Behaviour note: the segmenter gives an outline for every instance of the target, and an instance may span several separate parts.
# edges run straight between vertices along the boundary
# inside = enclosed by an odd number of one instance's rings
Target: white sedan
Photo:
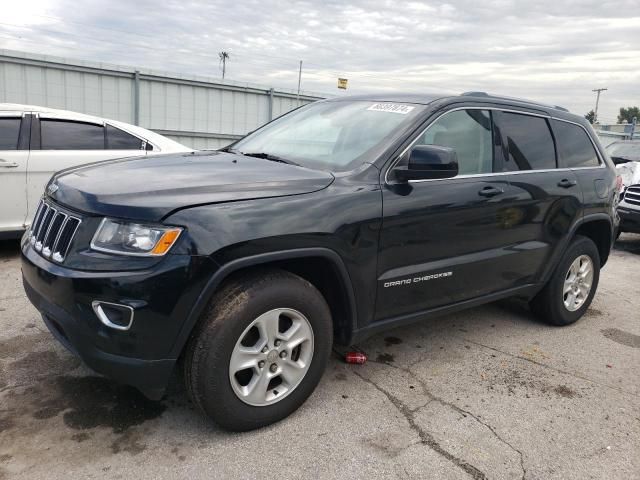
[[[120,122],[67,111],[35,106],[4,103],[0,107],[0,238],[17,237],[25,230],[34,214],[45,185],[54,172],[77,165],[117,158],[193,151],[187,147],[146,129]]]

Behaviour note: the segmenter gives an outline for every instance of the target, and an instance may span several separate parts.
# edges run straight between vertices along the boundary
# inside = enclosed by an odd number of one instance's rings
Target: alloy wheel
[[[590,293],[592,287],[594,272],[593,262],[588,255],[580,255],[571,264],[565,278],[563,290],[563,300],[565,307],[572,312],[578,310],[586,301]]]
[[[295,310],[286,308],[278,308],[262,314],[251,323],[240,336],[231,355],[229,366],[229,378],[234,392],[241,401],[253,406],[264,406],[276,403],[292,393],[301,382],[308,370],[313,357],[314,340],[312,327],[308,319],[301,313]]]

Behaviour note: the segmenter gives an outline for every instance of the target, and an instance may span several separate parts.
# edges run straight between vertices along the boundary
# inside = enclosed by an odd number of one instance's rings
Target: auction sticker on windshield
[[[392,103],[378,103],[370,106],[367,110],[374,111],[386,112],[402,114],[407,114],[412,111],[416,107],[407,105]]]

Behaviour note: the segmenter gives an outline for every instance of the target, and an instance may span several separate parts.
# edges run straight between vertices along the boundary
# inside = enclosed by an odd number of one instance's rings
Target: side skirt
[[[519,296],[529,299],[533,298],[543,286],[539,284],[529,284],[488,295],[448,305],[404,315],[381,320],[353,332],[351,343],[357,343],[379,332],[429,319],[463,310],[510,297]]]

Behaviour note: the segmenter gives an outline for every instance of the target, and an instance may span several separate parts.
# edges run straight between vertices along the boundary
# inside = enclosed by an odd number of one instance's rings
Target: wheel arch
[[[610,216],[604,213],[597,213],[585,216],[574,224],[565,238],[564,242],[558,246],[552,258],[548,263],[541,277],[541,285],[546,284],[574,238],[578,235],[582,235],[588,237],[595,243],[600,255],[600,267],[606,264],[613,241],[613,224]]]
[[[233,275],[265,268],[275,268],[291,272],[305,279],[315,286],[324,297],[331,310],[334,326],[334,336],[338,342],[344,344],[350,341],[352,333],[356,330],[357,320],[356,302],[352,284],[348,271],[341,257],[334,251],[328,248],[318,247],[287,250],[259,254],[234,260],[223,265],[214,273],[197,299],[182,327],[171,352],[172,358],[178,358],[183,350],[204,309],[218,288]]]
[[[598,250],[600,258],[600,266],[603,267],[607,262],[613,241],[613,225],[610,218],[606,215],[596,215],[587,218],[581,223],[577,227],[572,237],[581,235],[591,239],[595,244]]]

